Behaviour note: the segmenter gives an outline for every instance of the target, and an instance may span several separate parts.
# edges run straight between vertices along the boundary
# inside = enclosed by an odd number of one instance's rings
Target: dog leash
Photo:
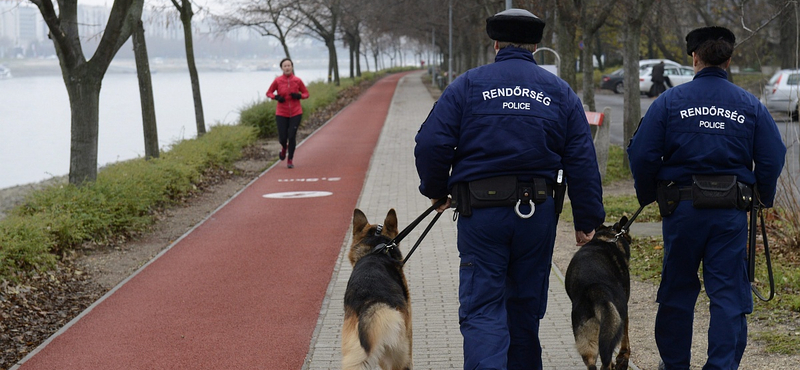
[[[392,244],[399,243],[406,236],[432,211],[445,204],[448,198],[442,198],[426,210],[411,223],[397,236],[392,240]],[[435,223],[444,212],[437,212],[433,219],[428,225],[404,259],[402,263],[403,265],[405,264]]]
[[[751,290],[757,298],[765,302],[772,300],[775,294],[774,276],[769,249],[765,223],[765,219],[758,194],[754,189],[757,198],[752,200],[750,212],[750,222],[747,259],[748,261],[748,277],[751,284]],[[764,244],[766,262],[770,292],[766,299],[754,283],[755,279],[755,265],[756,239],[758,223],[760,218],[762,239]],[[646,205],[642,205],[621,229],[616,238],[628,232],[630,227]]]
[[[448,199],[444,198],[436,202],[413,221],[394,238],[387,243],[380,243],[373,248],[370,253],[385,253],[390,250],[397,247],[400,242],[432,211],[445,203]],[[436,215],[423,232],[415,244],[406,256],[402,263],[404,265],[414,251],[419,245],[423,239],[441,215],[438,211]],[[377,225],[377,227],[375,235],[380,235],[384,225]]]
[[[770,255],[763,211],[759,195],[754,186],[755,199],[752,200],[750,212],[750,227],[748,241],[748,252],[747,256],[748,262],[748,277],[751,284],[751,290],[761,301],[768,302],[774,298],[775,292],[774,278]],[[764,297],[754,283],[755,281],[755,262],[757,226],[760,217],[761,228],[765,254],[770,290],[768,299]]]
[[[629,232],[630,227],[638,216],[647,205],[641,205],[639,208],[623,227],[620,230],[615,236],[616,237],[626,234]]]
[[[394,238],[388,243],[384,244],[380,244],[374,248],[371,253],[384,252],[395,247],[432,211],[441,206],[448,200],[445,198],[441,199],[431,206],[406,227]],[[420,236],[415,244],[406,256],[402,263],[404,265],[416,249],[438,219],[442,213],[438,212]]]

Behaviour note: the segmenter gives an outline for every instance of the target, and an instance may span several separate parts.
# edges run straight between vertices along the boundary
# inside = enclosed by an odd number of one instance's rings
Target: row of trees
[[[685,51],[685,35],[694,28],[715,25],[728,27],[737,35],[737,42],[732,63],[743,69],[760,70],[765,66],[797,69],[800,9],[796,0],[513,0],[513,7],[527,9],[546,21],[545,35],[540,46],[556,49],[560,57],[559,75],[576,90],[582,90],[582,101],[595,111],[593,56],[603,69],[603,61],[624,65],[626,86],[638,86],[638,60],[646,58],[667,58],[689,65],[692,61]],[[506,2],[502,0],[468,0],[452,1],[430,0],[401,0],[396,7],[382,7],[374,26],[392,27],[387,32],[416,39],[422,45],[432,40],[431,35],[448,35],[447,12],[452,5],[453,55],[442,58],[445,63],[452,58],[454,71],[462,71],[490,62],[494,55],[491,42],[485,34],[485,18],[505,9]],[[624,132],[626,142],[632,136],[641,115],[640,96],[636,89],[627,89],[625,93]],[[435,37],[435,48],[446,55],[449,48],[447,37]],[[583,75],[582,81],[577,81],[577,64]],[[537,53],[537,60],[544,61],[538,56],[548,57],[547,53]],[[546,64],[555,64],[551,58]]]
[[[684,36],[690,29],[710,25],[721,25],[731,28],[738,38],[734,64],[759,70],[764,65],[793,67],[797,64],[798,10],[796,0],[512,0],[512,6],[527,9],[547,21],[542,45],[555,49],[560,54],[559,75],[576,90],[582,90],[584,103],[594,110],[593,58],[614,63],[623,62],[626,86],[638,86],[638,59],[664,57],[688,64],[689,60],[684,51]],[[411,48],[420,56],[433,54],[442,56],[438,67],[462,71],[491,62],[493,58],[492,44],[485,32],[485,19],[507,8],[507,0],[397,0],[389,2],[369,0],[234,0],[227,3],[227,11],[214,15],[222,31],[246,26],[279,41],[289,58],[291,42],[311,37],[322,41],[328,49],[329,71],[328,81],[338,85],[340,79],[336,43],[342,41],[350,56],[350,77],[360,76],[362,57],[368,68],[370,56],[377,68],[380,55],[396,56],[401,50]],[[102,79],[113,57],[128,38],[140,28],[144,0],[115,0],[101,41],[91,58],[86,58],[81,47],[77,24],[77,0],[58,0],[58,11],[51,0],[28,0],[39,8],[49,29],[60,62],[72,109],[70,183],[77,184],[96,179],[99,93]],[[181,20],[195,101],[198,136],[205,132],[198,78],[194,62],[191,20],[197,5],[190,0],[169,0]],[[641,115],[638,90],[627,89],[625,95],[625,139],[630,138]],[[134,47],[144,48],[143,64],[137,63],[142,81],[142,95],[147,94],[149,73],[142,33]],[[579,60],[584,79],[578,84],[576,66]]]
[[[152,89],[142,18],[144,0],[114,0],[107,24],[96,49],[88,60],[84,52],[79,29],[77,0],[59,0],[56,7],[52,0],[30,0],[39,10],[49,31],[48,36],[53,42],[69,97],[71,113],[71,133],[69,183],[78,185],[95,180],[97,175],[97,164],[99,121],[99,97],[103,79],[113,58],[123,45],[132,37],[140,88],[142,107],[146,158],[158,157],[158,145]],[[195,103],[197,131],[198,137],[206,132],[202,108],[199,80],[194,62],[191,29],[192,5],[189,0],[170,0],[180,17],[184,29],[186,52]]]

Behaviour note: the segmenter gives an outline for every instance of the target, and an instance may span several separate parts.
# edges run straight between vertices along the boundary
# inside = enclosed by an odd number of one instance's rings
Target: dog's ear
[[[360,210],[356,207],[353,214],[353,235],[355,235],[361,231],[364,227],[368,225],[368,221],[366,215]]]
[[[384,221],[384,228],[382,233],[392,238],[398,234],[398,224],[396,212],[393,208],[389,210]]]
[[[627,224],[628,220],[627,216],[622,216],[621,220],[617,223],[614,225],[614,229],[617,233],[621,232],[622,228]]]

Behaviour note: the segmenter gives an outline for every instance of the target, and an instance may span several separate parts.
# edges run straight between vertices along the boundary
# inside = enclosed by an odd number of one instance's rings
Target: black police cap
[[[542,39],[545,22],[527,10],[521,9],[508,9],[486,19],[486,32],[492,40],[526,44],[538,44]]]
[[[700,45],[709,40],[722,40],[735,45],[735,35],[727,28],[716,26],[712,26],[710,27],[705,27],[696,29],[687,34],[686,41],[687,54],[690,56]]]

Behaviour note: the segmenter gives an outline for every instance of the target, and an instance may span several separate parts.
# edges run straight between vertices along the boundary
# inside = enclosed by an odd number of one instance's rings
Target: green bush
[[[50,252],[55,248],[55,243],[48,230],[48,221],[42,217],[22,217],[13,215],[0,222],[0,278],[12,277],[17,275],[19,271],[24,271],[45,269],[53,266],[56,261],[56,256]]]
[[[267,138],[278,137],[277,129],[275,121],[276,101],[268,101],[257,101],[251,103],[240,110],[240,124],[256,128],[258,133],[258,136],[262,138]]]
[[[98,174],[97,181],[80,187],[72,185],[58,185],[32,193],[24,204],[12,210],[9,218],[0,221],[0,278],[13,276],[15,272],[48,268],[55,262],[56,256],[85,242],[106,243],[113,237],[129,235],[146,229],[153,221],[153,212],[184,197],[193,190],[207,168],[228,167],[241,156],[242,149],[255,141],[256,135],[252,127],[241,126],[213,126],[203,137],[179,142],[158,158],[149,160],[139,159],[116,163],[102,169]]]

